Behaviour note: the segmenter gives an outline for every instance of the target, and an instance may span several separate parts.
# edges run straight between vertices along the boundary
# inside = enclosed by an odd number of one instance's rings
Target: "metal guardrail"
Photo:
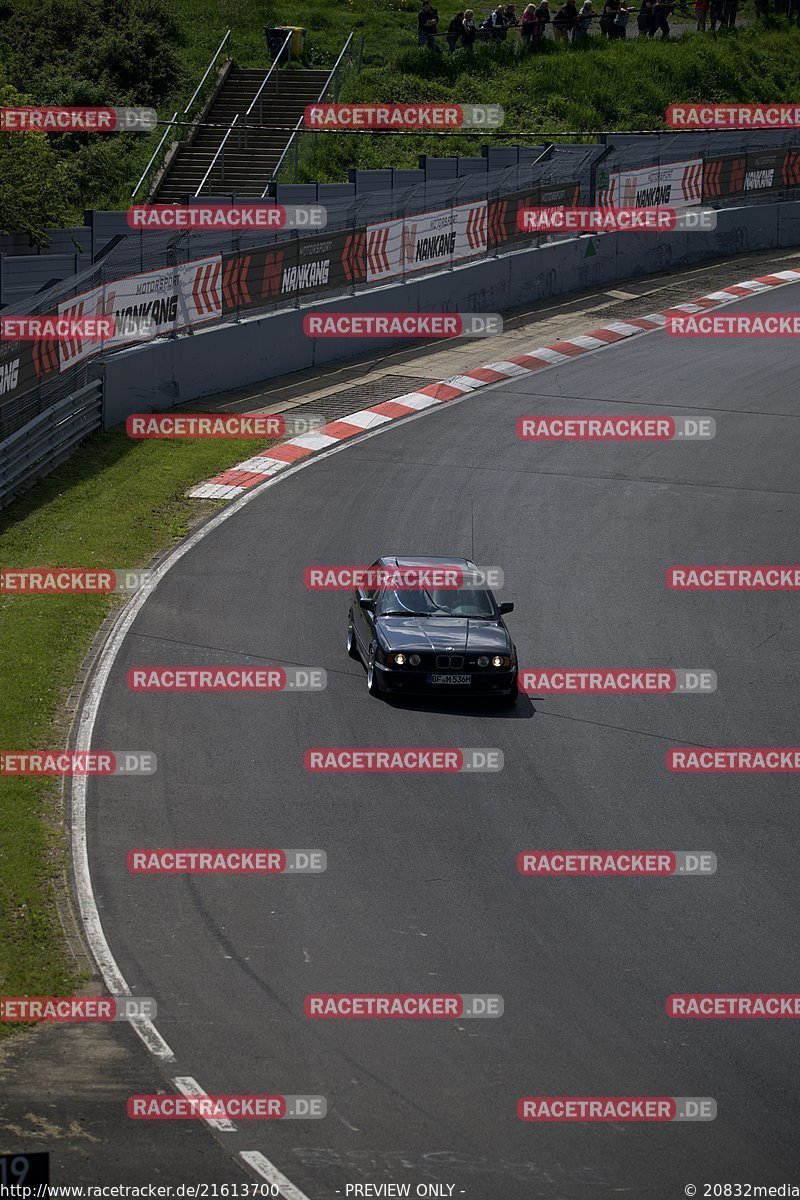
[[[217,161],[221,157],[221,182],[224,182],[224,152],[225,146],[230,136],[239,120],[239,113],[234,115],[231,123],[213,157],[212,160],[194,194],[194,196],[199,196],[203,188],[210,176]]]
[[[247,121],[258,102],[259,107],[259,125],[263,125],[263,94],[273,72],[275,70],[275,89],[276,95],[278,90],[278,67],[288,46],[291,42],[293,35],[292,31],[289,31],[266,76],[244,116],[245,146],[247,137]],[[289,49],[289,62],[291,58],[291,49]]]
[[[223,37],[203,76],[194,93],[183,111],[181,121],[179,122],[179,111],[175,111],[146,167],[131,194],[131,200],[135,200],[144,182],[149,179],[153,166],[170,134],[171,130],[177,127],[179,131],[179,138],[183,139],[186,135],[186,123],[193,106],[224,49],[229,46],[231,34],[230,27]]]
[[[32,484],[49,473],[66,460],[80,441],[102,426],[103,383],[97,379],[79,389],[73,394],[64,398],[17,430],[0,443],[0,508],[7,506],[12,500]]]
[[[275,88],[277,94],[278,82],[277,68],[283,53],[292,37],[290,30],[257,93],[242,118],[242,122],[239,126],[239,145],[241,145],[241,131],[244,130],[244,145],[247,146],[247,120],[258,102],[259,108],[259,125],[263,124],[263,98],[265,87],[275,70]],[[217,161],[221,156],[221,170],[220,181],[224,184],[224,148],[234,128],[239,122],[239,114],[235,114],[208,168],[193,195],[197,197],[201,195],[203,188],[210,177]]]
[[[271,186],[276,180],[290,148],[294,144],[294,182],[297,182],[299,159],[299,142],[303,132],[304,115],[301,115],[292,132],[288,142],[270,176],[262,195],[262,200],[269,194]],[[315,103],[320,103],[325,97],[332,83],[334,88],[334,102],[338,101],[339,91],[341,80],[341,65],[355,35],[355,31],[351,31]],[[359,70],[360,72],[363,55],[364,38],[362,34],[359,52]]]

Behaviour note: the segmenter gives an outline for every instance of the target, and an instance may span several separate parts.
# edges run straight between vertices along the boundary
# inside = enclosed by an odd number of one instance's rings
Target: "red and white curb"
[[[206,499],[232,499],[303,458],[379,425],[443,403],[503,380],[541,370],[620,341],[663,327],[669,316],[680,313],[692,313],[725,305],[750,295],[800,281],[800,270],[785,270],[740,283],[644,317],[612,322],[587,334],[556,342],[504,360],[487,364],[359,411],[325,425],[317,432],[301,435],[267,449],[263,453],[242,462],[189,491],[188,497]]]

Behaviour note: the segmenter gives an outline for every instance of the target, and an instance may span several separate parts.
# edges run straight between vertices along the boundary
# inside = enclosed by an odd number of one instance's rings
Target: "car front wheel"
[[[370,696],[375,697],[382,695],[378,684],[377,675],[377,671],[375,667],[374,657],[374,653],[371,653],[367,665],[367,688]]]
[[[350,658],[357,660],[360,658],[357,647],[354,628],[353,626],[352,617],[348,617],[347,640],[347,652]]]

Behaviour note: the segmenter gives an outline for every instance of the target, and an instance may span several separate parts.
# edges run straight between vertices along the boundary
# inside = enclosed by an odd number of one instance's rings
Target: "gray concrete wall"
[[[661,271],[680,268],[712,258],[800,244],[800,201],[718,211],[717,229],[705,232],[627,233],[572,239],[539,248],[523,250],[412,280],[285,312],[270,314],[121,352],[97,367],[105,377],[105,428],[116,426],[132,412],[159,411],[197,401],[221,391],[251,385],[309,367],[351,360],[365,353],[399,344],[398,340],[308,339],[302,331],[303,314],[309,311],[343,310],[350,312],[500,312],[577,291]],[[487,360],[492,358],[491,341],[487,341]]]

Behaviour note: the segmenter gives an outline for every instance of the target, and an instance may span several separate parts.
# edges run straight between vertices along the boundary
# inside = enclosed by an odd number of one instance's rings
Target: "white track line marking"
[[[172,1082],[184,1096],[208,1098],[208,1095],[194,1078],[189,1076],[175,1077]],[[204,1117],[203,1120],[211,1127],[220,1132],[236,1132],[237,1128],[234,1122],[226,1118],[219,1119]]]
[[[309,1198],[286,1178],[264,1155],[257,1151],[245,1151],[240,1153],[240,1157],[260,1175],[271,1184],[278,1187],[281,1195],[287,1200],[309,1200]]]

